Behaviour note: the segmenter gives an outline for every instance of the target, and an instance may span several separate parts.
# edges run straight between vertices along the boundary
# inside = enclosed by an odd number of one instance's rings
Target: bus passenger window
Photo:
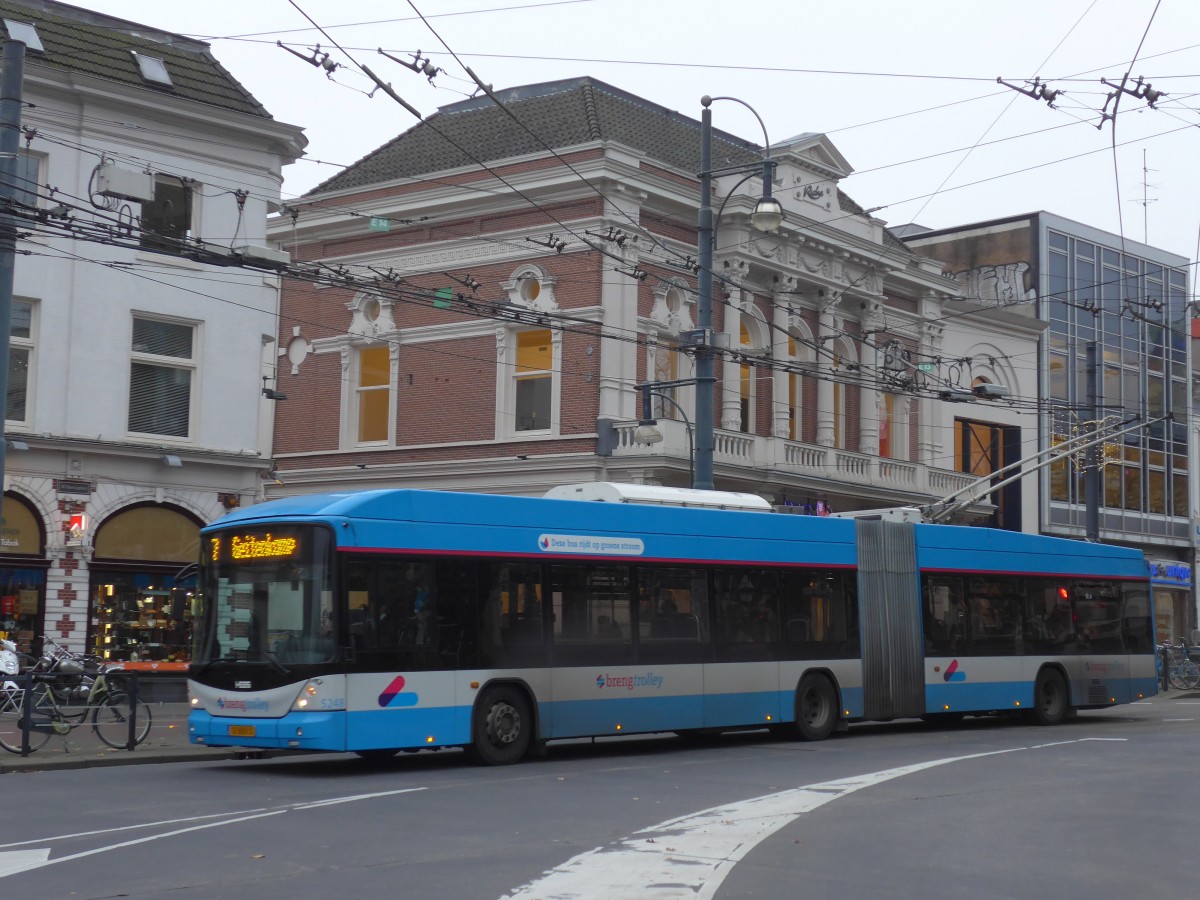
[[[967,624],[966,609],[962,596],[961,578],[938,578],[926,577],[923,587],[925,641],[927,653],[933,655],[947,655],[961,653],[967,649]]]

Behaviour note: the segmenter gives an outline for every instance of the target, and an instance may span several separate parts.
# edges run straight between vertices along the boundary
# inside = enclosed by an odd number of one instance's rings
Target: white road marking
[[[941,759],[797,788],[713,808],[650,826],[615,844],[603,846],[578,855],[504,896],[500,900],[534,900],[541,897],[562,900],[620,900],[631,897],[647,900],[682,898],[689,900],[711,900],[734,866],[761,842],[802,815],[841,797],[895,778],[947,764],[1013,752],[1072,744],[1082,741],[1064,741],[1032,747],[1023,747]]]
[[[283,814],[288,812],[312,809],[335,804],[395,795],[426,790],[419,787],[334,798],[318,801],[289,804],[275,809],[250,811],[243,813],[230,813],[233,817],[177,829],[50,859],[51,848],[0,852],[0,878],[20,872],[71,861],[107,852],[192,832]],[[22,842],[23,844],[43,843],[77,837],[120,832],[143,826],[127,826],[48,839],[40,839]],[[160,824],[218,818],[214,816],[203,816],[192,819],[169,820]]]
[[[0,878],[41,866],[48,856],[50,852],[49,848],[34,849],[0,853]]]
[[[1196,720],[1193,718],[1165,718],[1161,721],[1166,722],[1191,722]]]

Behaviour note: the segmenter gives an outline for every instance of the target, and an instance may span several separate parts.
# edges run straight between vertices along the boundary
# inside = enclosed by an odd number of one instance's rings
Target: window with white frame
[[[391,355],[389,345],[383,345],[357,347],[354,351],[354,432],[356,444],[386,443],[390,439],[392,402]]]
[[[798,365],[799,360],[797,340],[789,334],[787,340],[788,363],[793,370],[786,372],[787,396],[788,436],[790,440],[797,441],[801,440],[802,432],[802,410],[803,388],[802,377],[800,373],[794,370]]]
[[[27,300],[14,299],[12,303],[9,345],[9,361],[5,421],[14,424],[27,424],[30,376],[34,350],[34,304]]]
[[[129,432],[183,438],[189,438],[191,431],[192,395],[196,378],[196,324],[135,315],[133,321],[128,427]]]
[[[516,357],[513,372],[513,410],[515,418],[514,432],[536,432],[549,431],[552,426],[552,406],[554,382],[552,333],[550,329],[537,329],[516,332]]]
[[[17,156],[15,174],[13,186],[13,198],[17,203],[30,208],[35,208],[39,206],[39,199],[42,165],[44,157],[25,151],[20,151]]]
[[[193,232],[193,189],[189,182],[179,177],[159,174],[155,176],[154,195],[153,200],[143,202],[141,216],[141,246],[146,249],[174,252],[178,252]]]

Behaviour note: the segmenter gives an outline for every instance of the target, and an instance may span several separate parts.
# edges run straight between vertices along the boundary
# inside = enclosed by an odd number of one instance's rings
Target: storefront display
[[[44,628],[44,604],[47,562],[44,558],[43,532],[38,519],[31,508],[20,498],[12,494],[5,494],[2,506],[0,522],[0,636],[16,642],[19,652],[37,656],[40,652],[41,638]]]
[[[110,573],[106,582],[96,585],[93,600],[93,654],[110,661],[185,663],[190,649],[194,592],[188,585],[176,585],[174,576],[140,573]]]
[[[124,663],[127,668],[155,671],[182,671],[188,662],[195,601],[194,564],[198,558],[199,524],[178,510],[158,505],[145,505],[125,510],[109,518],[97,529],[90,578],[90,607],[89,651],[102,659]]]

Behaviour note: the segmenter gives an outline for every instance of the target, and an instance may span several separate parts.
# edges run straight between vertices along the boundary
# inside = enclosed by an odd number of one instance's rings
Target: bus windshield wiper
[[[288,667],[281,663],[273,652],[263,649],[259,651],[264,658],[278,671],[285,676],[290,676],[292,673]]]

